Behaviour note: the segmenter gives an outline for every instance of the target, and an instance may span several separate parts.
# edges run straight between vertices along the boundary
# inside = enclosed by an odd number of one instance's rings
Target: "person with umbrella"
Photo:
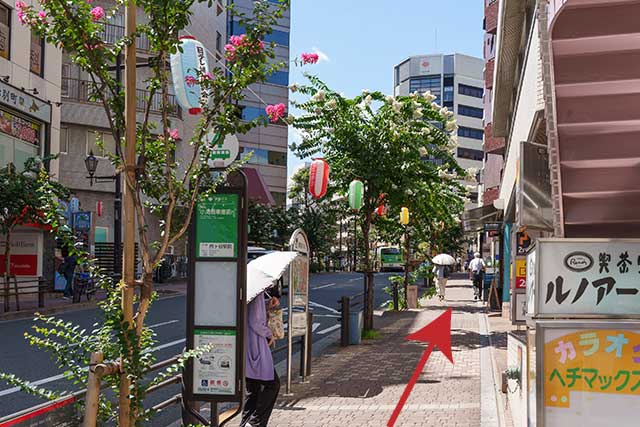
[[[279,304],[278,298],[272,296],[265,302],[268,289],[273,287],[282,276],[290,262],[296,257],[297,253],[293,252],[274,252],[255,259],[247,265],[247,296],[248,304],[247,309],[246,344],[246,392],[240,427],[266,427],[277,399],[280,387],[280,382],[274,364],[270,348],[275,342],[272,330],[268,326],[267,312]]]
[[[433,271],[436,276],[437,286],[437,290],[438,296],[441,301],[445,300],[445,296],[446,286],[450,272],[450,266],[455,264],[455,259],[451,256],[447,254],[439,254],[432,259],[433,265],[434,263]]]

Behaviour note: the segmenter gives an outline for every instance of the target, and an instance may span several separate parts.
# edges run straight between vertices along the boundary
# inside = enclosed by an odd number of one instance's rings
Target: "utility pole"
[[[114,205],[114,260],[113,271],[118,281],[122,278],[122,200],[121,177],[120,173],[116,172],[114,179],[115,184]],[[119,53],[116,59],[116,80],[120,88],[122,80],[121,74],[122,74],[121,56]],[[120,129],[118,129],[115,136],[116,140],[119,145],[122,135]],[[122,155],[122,153],[117,154]]]
[[[123,321],[128,329],[134,329],[133,321],[135,274],[135,210],[133,194],[133,184],[136,179],[135,169],[136,161],[136,39],[135,35],[136,27],[136,15],[137,9],[134,1],[130,0],[127,4],[125,12],[125,35],[131,42],[125,48],[125,139],[124,158],[125,170],[124,203],[124,216],[125,224],[124,231],[123,272],[125,284],[122,289],[122,299]],[[129,397],[131,382],[127,372],[121,367],[119,397],[119,427],[131,427],[132,416]],[[123,355],[122,359],[129,358],[131,354]],[[128,343],[129,351],[133,343]]]

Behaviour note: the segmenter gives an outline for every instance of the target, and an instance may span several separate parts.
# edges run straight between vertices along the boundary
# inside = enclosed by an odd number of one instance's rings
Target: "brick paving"
[[[450,280],[447,289],[447,300],[442,303],[434,299],[423,301],[424,307],[420,310],[395,313],[388,312],[377,318],[375,325],[382,335],[377,339],[365,341],[361,345],[342,348],[335,346],[330,348],[321,356],[313,360],[313,375],[309,384],[294,384],[292,397],[283,396],[284,388],[268,426],[280,427],[297,426],[385,426],[426,345],[405,341],[404,336],[426,325],[448,307],[452,307],[452,345],[454,364],[452,364],[437,350],[433,352],[399,417],[396,426],[497,427],[498,414],[483,415],[482,407],[497,409],[493,370],[481,364],[481,351],[487,351],[487,336],[479,333],[485,310],[481,303],[473,302],[473,293],[469,280],[460,277],[456,280]],[[481,390],[481,376],[486,384],[487,377],[491,382],[488,395]]]

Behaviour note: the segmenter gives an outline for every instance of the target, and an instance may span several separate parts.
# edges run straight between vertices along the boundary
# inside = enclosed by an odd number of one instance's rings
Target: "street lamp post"
[[[114,214],[114,249],[113,272],[119,281],[121,274],[121,193],[120,176],[118,173],[108,176],[96,176],[95,174],[99,161],[92,152],[85,158],[85,166],[89,175],[88,177],[91,187],[95,183],[114,181],[115,185]]]

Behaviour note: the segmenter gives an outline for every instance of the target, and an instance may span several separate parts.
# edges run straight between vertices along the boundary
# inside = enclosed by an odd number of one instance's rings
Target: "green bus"
[[[382,247],[378,248],[377,252],[377,256],[378,270],[382,272],[384,271],[397,270],[403,271],[404,267],[403,254],[401,250],[397,247],[390,247]]]

